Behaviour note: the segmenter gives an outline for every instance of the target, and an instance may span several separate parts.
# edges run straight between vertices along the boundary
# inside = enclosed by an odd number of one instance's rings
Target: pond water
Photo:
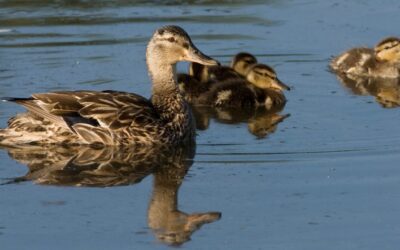
[[[385,98],[399,104],[398,82],[376,87],[375,83],[344,83],[329,71],[327,65],[332,56],[354,46],[372,46],[386,36],[398,36],[400,3],[394,0],[372,1],[314,1],[310,0],[230,1],[39,1],[0,1],[0,96],[23,97],[35,92],[82,89],[99,90],[110,89],[133,92],[150,97],[150,86],[145,63],[145,46],[153,31],[163,24],[178,24],[188,32],[199,49],[224,63],[228,63],[233,55],[241,51],[251,52],[262,62],[274,67],[280,79],[293,88],[286,95],[288,101],[284,109],[274,115],[279,117],[279,125],[268,115],[265,119],[231,122],[211,116],[207,129],[198,130],[196,151],[178,148],[166,153],[140,152],[133,157],[127,152],[101,151],[97,149],[60,149],[56,148],[0,151],[0,218],[0,245],[5,249],[161,249],[177,245],[189,249],[394,249],[400,244],[399,194],[400,182],[400,109],[381,101]],[[10,103],[1,103],[0,108],[0,125],[4,128],[9,117],[24,109]],[[262,136],[252,133],[251,124],[258,121],[267,127]],[[105,164],[101,172],[91,171],[115,156],[114,164]],[[180,64],[179,71],[187,71],[187,64]],[[103,188],[89,186],[108,186]]]

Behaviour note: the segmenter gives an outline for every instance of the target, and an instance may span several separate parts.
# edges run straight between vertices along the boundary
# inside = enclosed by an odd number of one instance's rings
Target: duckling
[[[179,73],[177,77],[178,87],[187,102],[191,103],[202,94],[208,91],[211,84],[209,80],[208,72],[208,68],[200,64],[196,63],[189,63],[189,74]]]
[[[286,100],[282,92],[284,90],[290,90],[290,88],[278,79],[274,70],[269,66],[262,64],[254,64],[249,70],[245,79],[237,79],[220,82],[212,86],[210,90],[199,98],[198,105],[209,105],[217,107],[247,107],[264,106],[271,109],[274,105],[283,105],[286,101]]]
[[[152,96],[150,100],[136,94],[117,91],[66,91],[34,94],[29,98],[8,98],[4,100],[23,105],[29,112],[20,114],[10,119],[7,128],[0,130],[0,144],[25,144],[29,143],[42,144],[90,144],[113,145],[141,145],[178,144],[194,137],[194,124],[190,108],[178,89],[176,81],[176,63],[180,61],[195,62],[209,66],[218,65],[217,61],[205,55],[197,49],[186,32],[179,26],[164,26],[155,31],[147,46],[146,55],[147,66],[152,83]]]
[[[203,65],[196,63],[191,63],[189,67],[189,74],[179,73],[177,79],[179,88],[183,94],[186,100],[190,103],[194,103],[197,98],[202,94],[208,91],[213,84],[220,81],[227,79],[233,79],[242,78],[239,74],[232,69],[226,66],[217,66],[207,67]]]
[[[246,78],[247,73],[251,66],[257,63],[256,57],[249,53],[245,52],[240,52],[234,56],[229,66],[216,66],[206,67],[202,65],[200,67],[204,67],[208,69],[208,74],[203,75],[209,77],[203,80],[205,80],[217,82],[229,80],[234,79],[242,79]]]
[[[231,68],[233,69],[242,76],[245,77],[246,77],[247,73],[251,66],[255,65],[257,62],[257,60],[255,56],[249,53],[245,52],[240,52],[234,57],[231,63]]]
[[[353,48],[336,57],[331,61],[330,66],[333,71],[344,74],[366,77],[395,78],[400,77],[400,39],[396,37],[390,37],[383,40],[376,45],[374,49],[368,48]]]
[[[245,79],[245,72],[247,72],[250,66],[251,66],[257,62],[257,59],[252,55],[245,52],[241,52],[234,56],[231,63],[231,67],[227,66],[207,66],[197,63],[190,63],[189,68],[189,74],[182,73],[178,74],[178,84],[179,88],[184,94],[186,100],[190,103],[194,103],[197,98],[202,94],[208,91],[212,85],[216,82],[218,82],[235,79]]]

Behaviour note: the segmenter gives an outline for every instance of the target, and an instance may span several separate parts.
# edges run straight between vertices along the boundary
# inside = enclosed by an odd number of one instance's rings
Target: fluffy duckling
[[[231,66],[207,66],[197,63],[190,63],[189,68],[189,74],[182,73],[178,74],[178,83],[179,89],[184,93],[185,99],[190,103],[194,103],[198,97],[199,98],[201,94],[207,92],[214,83],[228,80],[237,79],[244,79],[249,68],[257,62],[255,56],[245,52],[240,52],[232,58]]]
[[[233,59],[230,66],[233,69],[242,76],[245,77],[246,77],[247,73],[251,66],[255,65],[257,62],[257,60],[255,56],[249,53],[245,52],[241,52],[237,54]]]
[[[152,96],[150,100],[136,94],[116,91],[69,91],[34,94],[29,98],[7,98],[6,100],[23,105],[29,112],[17,115],[9,120],[8,128],[0,130],[0,144],[25,144],[29,143],[42,144],[91,144],[114,145],[163,145],[177,144],[193,139],[195,130],[190,108],[178,89],[176,81],[176,63],[180,61],[194,62],[210,66],[220,64],[201,52],[195,47],[186,31],[177,26],[165,26],[155,31],[147,46],[146,59],[149,73],[152,83]]]
[[[183,94],[186,100],[190,103],[194,103],[203,93],[207,92],[214,83],[224,80],[229,79],[235,79],[242,78],[239,74],[232,69],[226,66],[217,66],[207,67],[203,65],[196,63],[191,63],[189,67],[189,74],[180,73],[177,78],[179,88]]]
[[[193,103],[200,95],[208,91],[212,83],[209,81],[208,68],[200,64],[196,63],[190,63],[189,68],[189,74],[182,73],[178,74],[177,78],[178,86],[184,97],[189,103]]]
[[[274,70],[269,66],[262,64],[254,64],[249,70],[245,79],[237,79],[220,82],[213,85],[208,92],[201,96],[198,101],[198,105],[209,105],[217,107],[249,107],[264,106],[267,108],[271,108],[275,105],[283,105],[286,101],[286,100],[282,92],[284,90],[290,90],[290,88],[279,80]]]
[[[400,77],[400,39],[396,37],[390,37],[383,40],[376,45],[374,49],[366,48],[353,48],[336,57],[331,61],[330,66],[335,72],[350,75],[366,77],[392,78],[396,78]]]
[[[229,66],[209,66],[211,67],[201,65],[199,66],[208,69],[208,74],[203,74],[204,76],[208,76],[208,78],[203,78],[203,83],[206,79],[206,81],[212,81],[217,82],[229,80],[234,79],[239,79],[246,78],[247,73],[251,66],[257,63],[256,57],[249,53],[245,52],[240,52],[234,56]]]

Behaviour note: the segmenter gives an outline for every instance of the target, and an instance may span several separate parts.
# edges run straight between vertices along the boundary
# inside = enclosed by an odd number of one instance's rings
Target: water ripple
[[[193,15],[189,16],[152,16],[130,17],[113,17],[105,16],[101,17],[97,16],[68,16],[36,17],[29,17],[25,18],[21,17],[15,18],[0,18],[1,27],[24,27],[33,26],[37,27],[44,26],[54,26],[75,25],[79,26],[96,25],[105,25],[125,23],[165,23],[169,22],[184,23],[192,23],[233,24],[237,23],[246,24],[255,24],[267,26],[274,26],[280,24],[280,21],[275,21],[262,18],[243,15],[226,16],[210,15]]]

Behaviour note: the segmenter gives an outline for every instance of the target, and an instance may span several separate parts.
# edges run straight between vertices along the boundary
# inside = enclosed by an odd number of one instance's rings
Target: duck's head
[[[400,63],[400,39],[396,37],[390,37],[383,40],[375,46],[375,54],[377,59],[381,61],[387,61],[393,63]]]
[[[270,67],[264,64],[255,64],[249,69],[246,77],[247,81],[259,88],[266,89],[273,89],[281,91],[286,90],[290,90],[290,87],[285,84],[278,79],[275,71]]]
[[[159,65],[160,60],[164,64],[173,65],[180,61],[195,62],[204,65],[210,66],[219,64],[219,62],[202,53],[192,42],[188,34],[181,27],[177,26],[170,25],[159,28],[155,31],[147,47],[147,51],[146,55],[148,64],[150,65],[154,64]]]
[[[257,63],[257,59],[252,54],[244,52],[240,52],[242,53],[239,53],[233,58],[231,63],[231,67],[242,76],[246,76],[247,71],[248,71],[251,66]]]

